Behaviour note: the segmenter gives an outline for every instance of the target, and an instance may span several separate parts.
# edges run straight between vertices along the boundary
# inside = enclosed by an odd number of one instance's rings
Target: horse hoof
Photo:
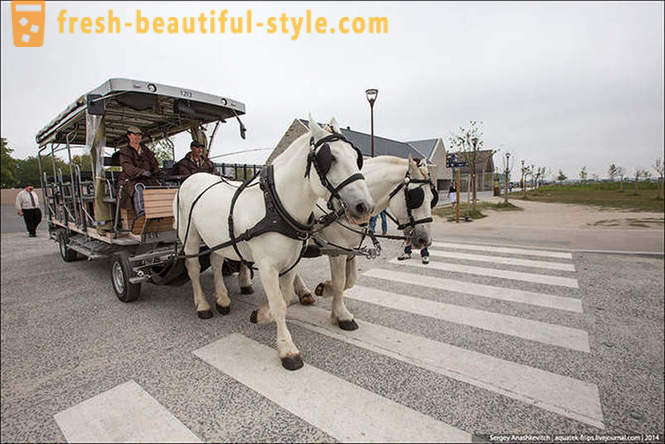
[[[258,314],[258,310],[253,310],[250,316],[250,322],[255,324],[258,322],[257,319]]]
[[[355,330],[359,328],[358,324],[356,323],[354,319],[350,319],[352,320],[342,321],[338,321],[338,324],[341,329],[349,331]]]
[[[241,294],[250,294],[254,293],[253,287],[250,285],[251,286],[241,287],[240,286]]]
[[[281,358],[282,365],[285,369],[290,370],[296,370],[302,368],[304,364],[299,354],[296,355],[291,357],[289,357]]]
[[[323,282],[317,285],[317,286],[315,289],[315,294],[320,297],[323,296],[323,292],[325,287]]]
[[[225,307],[222,306],[216,303],[216,308],[219,313],[223,315],[228,315],[230,312],[230,305]]]
[[[197,311],[197,316],[201,319],[209,319],[213,317],[213,314],[211,310],[207,310],[203,311]]]
[[[299,297],[299,300],[301,305],[312,305],[315,301],[315,300],[311,294],[312,293],[308,293],[304,295]]]

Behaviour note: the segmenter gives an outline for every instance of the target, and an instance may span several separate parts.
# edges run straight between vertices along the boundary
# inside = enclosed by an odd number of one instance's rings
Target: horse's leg
[[[315,301],[311,292],[307,287],[301,277],[299,273],[296,273],[294,282],[294,286],[295,292],[299,298],[300,304],[305,305],[312,305]]]
[[[293,277],[288,276],[293,274],[293,270],[282,278],[290,278],[291,286],[288,282],[280,284],[280,279],[278,275],[278,271],[273,267],[266,264],[258,264],[259,272],[263,286],[265,292],[268,300],[269,309],[275,320],[277,331],[277,336],[276,343],[279,356],[282,362],[283,367],[289,370],[295,370],[302,367],[303,363],[298,350],[293,342],[285,320],[287,306],[282,292],[282,288],[292,286]]]
[[[250,271],[248,267],[243,263],[240,264],[239,276],[238,276],[241,294],[250,294],[254,293],[252,285]]]
[[[294,281],[298,276],[295,271],[292,271],[279,278],[280,286],[280,290],[282,293],[287,308],[290,305],[294,291]],[[268,304],[264,301],[260,305],[258,309],[251,313],[250,321],[254,323],[266,323],[274,320],[270,311]]]
[[[230,301],[226,287],[223,279],[222,268],[224,261],[224,257],[216,252],[211,252],[210,261],[212,269],[213,267],[216,305],[216,308],[219,313],[223,315],[229,314],[230,310]]]
[[[331,313],[331,321],[338,324],[341,329],[346,330],[354,330],[358,328],[357,324],[354,320],[352,314],[346,309],[343,298],[347,279],[346,273],[347,269],[346,256],[337,256],[335,257],[330,257],[330,262],[332,285],[326,288],[331,292],[333,297]]]
[[[185,259],[185,264],[187,271],[192,283],[195,308],[199,318],[204,319],[208,319],[213,316],[200,283],[200,269],[201,269],[198,257],[194,257]],[[184,254],[198,254],[201,240],[199,235],[196,231],[192,229],[189,234],[186,245],[184,247]]]
[[[270,311],[267,300],[263,300],[260,304],[258,309],[253,311],[250,316],[250,322],[255,323],[262,324],[270,322],[274,320]]]
[[[357,256],[354,255],[347,259],[346,264],[346,277],[345,290],[352,288],[355,284],[357,280]]]

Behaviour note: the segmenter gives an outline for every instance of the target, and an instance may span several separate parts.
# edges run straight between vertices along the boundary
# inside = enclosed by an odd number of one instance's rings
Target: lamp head
[[[367,89],[366,91],[366,95],[368,100],[370,104],[373,104],[375,101],[377,97],[378,93],[378,89]]]

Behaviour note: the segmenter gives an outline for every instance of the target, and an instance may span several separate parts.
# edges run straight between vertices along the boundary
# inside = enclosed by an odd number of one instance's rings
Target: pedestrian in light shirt
[[[28,184],[23,190],[18,193],[16,200],[16,208],[19,216],[23,217],[27,229],[30,237],[36,237],[36,229],[41,221],[42,214],[39,205],[39,198],[32,185]]]

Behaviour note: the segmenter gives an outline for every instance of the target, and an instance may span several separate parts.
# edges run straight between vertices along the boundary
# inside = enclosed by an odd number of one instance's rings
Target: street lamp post
[[[377,97],[378,93],[378,89],[366,89],[366,96],[370,104],[371,114],[371,157],[374,158],[374,141],[373,118],[373,107]]]
[[[508,204],[508,189],[509,169],[510,171],[509,163],[510,153],[506,151],[505,156],[506,160],[505,161],[505,168],[504,189],[504,203]]]

